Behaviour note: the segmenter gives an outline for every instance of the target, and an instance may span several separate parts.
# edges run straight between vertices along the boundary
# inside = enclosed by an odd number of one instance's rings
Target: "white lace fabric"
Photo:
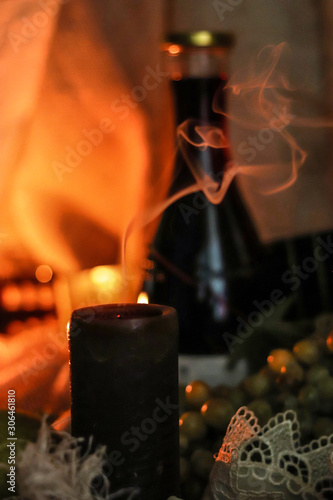
[[[328,500],[333,499],[333,435],[315,440],[308,445],[301,447],[299,443],[300,432],[296,414],[291,410],[275,415],[262,429],[258,424],[257,418],[252,411],[243,406],[235,414],[230,423],[210,478],[210,483],[203,500],[255,500],[260,499],[271,500],[275,499],[288,500],[300,499],[305,500]]]

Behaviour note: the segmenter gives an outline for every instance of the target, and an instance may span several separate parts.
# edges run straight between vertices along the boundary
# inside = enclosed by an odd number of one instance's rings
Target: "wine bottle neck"
[[[217,76],[215,77],[205,78],[189,77],[183,78],[177,81],[172,81],[171,85],[175,102],[176,116],[176,124],[177,126],[189,119],[198,120],[206,124],[217,125],[222,125],[224,116],[220,113],[225,111],[225,104],[222,90],[225,84],[225,80]],[[213,109],[214,96],[219,92],[219,112]]]

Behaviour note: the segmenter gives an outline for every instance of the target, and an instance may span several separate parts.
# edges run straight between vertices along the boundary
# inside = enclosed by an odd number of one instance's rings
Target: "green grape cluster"
[[[201,500],[213,465],[231,418],[241,406],[246,406],[256,414],[260,426],[265,425],[271,417],[277,413],[292,409],[296,412],[300,426],[301,445],[325,435],[333,434],[333,320],[322,317],[318,320],[314,334],[297,342],[289,349],[275,349],[270,352],[266,363],[259,371],[248,376],[239,386],[232,388],[221,385],[213,388],[199,379],[180,389],[180,401],[183,411],[180,417],[180,454],[182,497],[186,500]]]

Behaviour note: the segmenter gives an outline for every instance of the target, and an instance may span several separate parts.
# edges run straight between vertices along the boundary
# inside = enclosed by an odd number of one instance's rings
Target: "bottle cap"
[[[228,48],[234,46],[235,38],[233,34],[225,32],[197,31],[191,31],[193,32],[171,33],[167,34],[164,41],[165,44],[168,45],[172,44],[179,45],[186,47],[206,48],[211,47],[221,47]]]

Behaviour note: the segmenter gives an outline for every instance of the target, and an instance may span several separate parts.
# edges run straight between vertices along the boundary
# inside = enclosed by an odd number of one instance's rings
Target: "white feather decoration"
[[[18,457],[17,468],[17,481],[20,497],[11,497],[11,500],[19,500],[23,497],[28,500],[117,500],[134,500],[140,492],[137,488],[127,488],[114,493],[109,493],[109,481],[102,470],[105,457],[105,447],[101,447],[91,454],[87,452],[82,456],[80,450],[82,443],[82,439],[75,438],[65,432],[58,432],[56,442],[52,438],[50,429],[44,419],[37,442],[28,444]],[[103,484],[98,492],[92,492],[91,484],[97,475]],[[88,449],[92,446],[90,441]]]

